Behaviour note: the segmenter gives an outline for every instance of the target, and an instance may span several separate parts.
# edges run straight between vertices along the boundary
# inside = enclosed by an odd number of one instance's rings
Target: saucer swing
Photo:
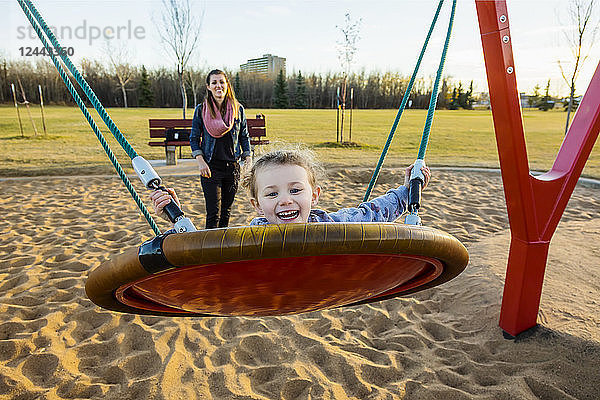
[[[107,113],[85,80],[72,63],[30,0],[17,0],[46,48],[62,79],[95,133],[113,165],[156,235],[138,247],[126,249],[90,271],[85,287],[87,296],[97,305],[110,310],[129,313],[168,316],[262,316],[291,314],[373,302],[406,295],[439,285],[452,279],[462,272],[468,263],[468,251],[456,238],[440,230],[421,226],[418,214],[421,187],[424,180],[420,170],[423,161],[437,99],[438,87],[449,42],[456,4],[454,0],[444,47],[433,90],[417,160],[410,179],[409,212],[405,224],[389,223],[321,223],[235,227],[198,231],[175,203],[171,202],[165,209],[177,233],[162,235],[122,169],[55,54],[57,53],[113,135],[128,155],[138,176],[148,189],[162,189],[162,181],[147,161],[136,153]],[[440,0],[428,34],[387,141],[364,198],[368,200],[403,110],[407,102],[423,56],[444,0]]]

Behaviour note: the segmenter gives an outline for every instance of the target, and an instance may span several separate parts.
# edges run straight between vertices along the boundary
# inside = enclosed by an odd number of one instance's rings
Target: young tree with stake
[[[342,67],[343,73],[341,95],[341,120],[339,141],[343,142],[344,117],[347,89],[347,83],[353,61],[357,51],[357,43],[360,38],[360,31],[361,19],[356,20],[352,20],[350,13],[345,13],[345,21],[343,26],[335,26],[340,30],[342,37],[337,41],[338,57]]]

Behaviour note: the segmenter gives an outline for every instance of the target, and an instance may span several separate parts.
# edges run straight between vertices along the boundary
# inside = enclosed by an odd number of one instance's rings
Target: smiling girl
[[[385,194],[355,207],[346,208],[330,213],[316,208],[322,190],[317,181],[323,170],[308,150],[277,150],[265,154],[258,159],[242,180],[242,185],[248,190],[251,204],[260,216],[253,219],[249,225],[327,222],[393,222],[406,211],[408,199],[408,183],[413,165],[406,168],[404,184],[395,189],[388,190]],[[155,191],[151,197],[155,211],[165,219],[167,219],[162,210],[173,198],[179,204],[176,194],[172,189],[168,189],[168,193],[163,191]],[[424,165],[421,169],[424,177],[423,189],[427,188],[431,175],[430,169]]]
[[[265,154],[258,159],[242,180],[242,185],[248,190],[251,204],[260,216],[253,219],[249,225],[326,222],[393,222],[406,211],[408,199],[408,183],[413,165],[406,168],[404,184],[395,189],[388,190],[385,194],[355,207],[346,208],[330,213],[316,208],[322,190],[317,181],[323,169],[314,159],[312,153],[307,150],[277,150]],[[173,188],[167,191],[156,191],[150,196],[156,213],[166,219],[162,209],[174,198],[178,205],[179,201]],[[423,189],[427,188],[431,175],[430,169],[424,165],[421,169],[424,178]]]
[[[257,160],[241,183],[249,191],[251,203],[260,216],[251,220],[251,225],[322,222],[390,222],[395,220],[406,211],[408,199],[408,181],[413,165],[405,169],[405,185],[390,190],[385,194],[355,207],[347,208],[331,213],[316,208],[322,190],[317,182],[321,169],[310,152],[303,150],[279,150],[265,154]],[[427,186],[431,175],[429,168],[424,166],[422,170],[425,179],[423,189]]]

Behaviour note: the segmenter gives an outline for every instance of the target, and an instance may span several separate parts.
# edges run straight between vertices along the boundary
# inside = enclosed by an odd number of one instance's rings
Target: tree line
[[[362,71],[345,76],[341,73],[328,72],[322,74],[312,73],[304,74],[300,71],[286,75],[282,73],[274,77],[260,74],[235,71],[226,71],[230,78],[238,98],[247,108],[334,108],[340,105],[339,89],[345,77],[348,88],[353,88],[353,105],[347,95],[345,107],[363,109],[386,109],[399,107],[410,78],[399,72]],[[165,68],[147,69],[143,66],[128,66],[128,79],[122,79],[117,70],[98,61],[83,60],[78,67],[86,80],[104,105],[108,107],[181,107],[182,97],[178,72]],[[39,103],[38,84],[42,87],[45,104],[75,104],[51,61],[44,59],[33,61],[18,61],[0,60],[0,103],[13,102],[11,83],[17,88],[17,101],[23,101],[16,82],[20,81],[29,101]],[[442,108],[471,108],[475,100],[471,83],[468,90],[463,90],[463,84],[446,77],[442,82],[437,107]],[[207,70],[188,68],[184,76],[188,107],[193,107],[203,100],[206,88],[204,84]],[[432,77],[415,81],[409,102],[410,107],[425,109],[429,104],[433,82]]]

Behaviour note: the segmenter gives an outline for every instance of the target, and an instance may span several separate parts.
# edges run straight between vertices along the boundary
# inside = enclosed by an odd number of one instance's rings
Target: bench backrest
[[[149,119],[150,138],[166,138],[166,129],[172,128],[179,129],[184,129],[188,128],[191,129],[192,123],[192,119]]]
[[[266,121],[264,115],[258,114],[256,119],[247,119],[247,124],[249,136],[252,138],[266,137]]]
[[[149,119],[150,138],[166,138],[166,129],[172,128],[177,129],[191,129],[192,123],[192,119]],[[264,115],[260,114],[254,119],[247,119],[248,132],[250,137],[266,137],[266,121]]]

